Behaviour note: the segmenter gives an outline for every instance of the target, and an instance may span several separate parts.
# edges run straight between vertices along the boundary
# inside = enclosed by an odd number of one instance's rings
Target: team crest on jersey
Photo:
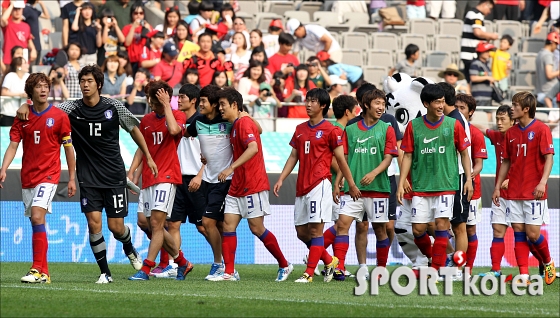
[[[46,123],[46,125],[50,128],[54,126],[55,120],[52,118],[47,118]]]
[[[145,210],[149,210],[149,202],[144,202],[144,208]]]
[[[345,201],[343,200],[341,200],[340,203],[340,209],[342,209],[345,205]]]
[[[535,135],[534,131],[531,131],[528,133],[528,137],[529,141],[532,141],[534,139]]]
[[[86,198],[82,198],[81,202],[83,206],[86,206],[88,203],[88,199]]]
[[[320,130],[316,132],[316,137],[317,139],[321,138],[323,134],[322,130]]]
[[[113,114],[112,110],[106,110],[104,113],[105,117],[108,119],[112,119],[113,115]]]
[[[226,131],[226,127],[225,123],[220,123],[218,127],[219,127],[219,131],[221,132],[225,132]]]
[[[449,136],[450,132],[450,129],[448,128],[444,128],[443,131],[443,135],[445,136]]]

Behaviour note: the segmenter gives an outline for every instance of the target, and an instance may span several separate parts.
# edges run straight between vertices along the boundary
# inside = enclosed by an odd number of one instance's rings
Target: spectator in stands
[[[555,32],[548,33],[548,35],[543,48],[539,52],[536,59],[536,77],[535,90],[537,94],[537,101],[542,104],[544,104],[544,99],[546,95],[557,82],[560,72],[557,65],[555,65],[554,56],[553,52],[556,50],[560,42],[559,34]]]
[[[56,64],[53,64],[50,70],[49,75],[52,84],[49,97],[56,99],[51,103],[54,105],[58,105],[62,99],[69,99],[69,93],[63,79],[64,77],[64,68]]]
[[[554,2],[550,2],[549,6],[544,9],[542,13],[540,18],[534,26],[532,34],[538,34],[541,30],[544,23],[549,19],[553,21],[556,20],[556,23],[548,30],[551,32],[559,32],[560,24],[560,2],[556,1]],[[547,0],[544,2],[548,2]]]
[[[134,80],[132,77],[133,73],[132,67],[130,62],[129,61],[127,51],[119,51],[118,50],[117,55],[119,58],[119,66],[123,69],[124,69],[127,76],[126,81],[127,85],[132,85]]]
[[[150,74],[148,70],[143,68],[139,68],[135,76],[133,85],[127,85],[126,92],[127,96],[125,105],[133,114],[138,115],[142,115],[146,113],[146,102],[139,102],[134,100],[137,98],[144,98],[146,97],[144,89],[148,83],[150,78]]]
[[[194,68],[189,68],[184,71],[184,72],[183,76],[181,80],[181,86],[187,84],[191,84],[197,86],[200,90],[200,85],[198,69]]]
[[[455,18],[463,20],[465,17],[467,12],[471,10],[477,6],[480,0],[459,0],[461,1],[456,1],[456,13]]]
[[[25,7],[24,1],[12,1],[9,6],[2,14],[0,24],[3,34],[3,62],[6,66],[11,64],[12,56],[10,52],[13,46],[20,46],[29,51],[29,56],[24,56],[32,62],[34,62],[37,57],[37,52],[33,43],[33,41],[30,26],[23,21],[23,10]]]
[[[408,44],[405,49],[405,54],[406,58],[403,60],[398,62],[396,66],[389,71],[389,76],[393,75],[395,72],[408,74],[412,77],[416,77],[420,75],[421,67],[415,63],[420,59],[420,50],[418,46],[414,44]]]
[[[426,15],[425,0],[407,0],[406,5],[406,9],[407,17],[409,20],[414,19],[425,19]]]
[[[82,46],[78,43],[72,43],[67,47],[68,63],[64,66],[65,72],[65,82],[69,92],[70,98],[83,98],[82,92],[80,88],[78,75],[80,71],[84,65],[80,63],[80,59],[82,55]]]
[[[294,56],[303,48],[310,50],[315,53],[322,51],[325,51],[329,53],[333,61],[340,62],[342,58],[342,50],[338,42],[332,37],[331,33],[321,26],[309,24],[310,25],[303,25],[299,20],[292,18],[286,23],[286,31],[297,39],[296,44],[296,48],[294,48]]]
[[[346,1],[334,1],[333,5],[331,9],[334,13],[335,11],[338,15],[338,23],[345,23],[344,18],[344,13],[352,12],[361,13],[368,13],[368,9],[366,3],[363,1],[350,1],[344,0]]]
[[[120,67],[119,60],[118,56],[109,56],[104,62],[101,68],[104,74],[104,83],[101,92],[102,95],[111,96],[121,95],[125,95],[127,86],[125,81],[126,77],[125,71]]]
[[[200,2],[196,0],[191,0],[187,5],[187,10],[188,8],[189,15],[184,18],[184,21],[188,23],[189,24],[196,18],[199,13]]]
[[[17,109],[28,97],[24,90],[26,81],[29,75],[29,65],[23,57],[15,57],[10,64],[9,72],[3,79],[1,95],[14,98],[7,101],[3,101],[0,110],[0,126],[11,126],[15,118]]]
[[[165,39],[172,38],[175,34],[178,23],[181,20],[179,8],[176,5],[175,7],[167,8],[165,12],[164,19],[164,23],[158,25],[153,29],[158,30],[163,32],[165,36]]]
[[[132,6],[130,0],[118,0],[114,1],[106,1],[103,5],[99,7],[99,16],[102,16],[102,12],[105,10],[111,10],[115,14],[114,18],[116,19],[117,23],[119,29],[123,29],[126,25],[130,24],[132,20],[131,17],[131,12]]]
[[[492,86],[495,81],[487,64],[490,57],[490,51],[496,48],[493,44],[480,41],[476,48],[476,53],[478,54],[478,58],[471,63],[469,71],[470,75],[471,92],[476,101],[477,106],[492,106],[492,94],[493,90]],[[492,121],[492,110],[484,110],[488,116],[488,122]]]
[[[456,93],[461,93],[470,95],[471,94],[469,85],[465,79],[464,73],[460,72],[458,67],[455,63],[451,63],[453,64],[448,65],[445,70],[439,72],[438,77],[442,78],[444,82],[445,82],[451,85],[455,88]]]
[[[13,46],[9,53],[11,57],[10,61],[11,60],[17,57],[24,57],[23,54],[23,47],[19,46]],[[2,60],[1,62],[0,60],[1,68],[1,73],[5,75],[9,68],[9,65],[5,65]]]
[[[314,83],[309,79],[309,73],[306,64],[301,64],[296,67],[296,73],[295,77],[288,77],[285,82],[284,99],[285,102],[289,102],[304,103],[306,95],[308,91],[316,87]],[[297,106],[289,106],[288,109],[287,117],[292,118],[304,118],[307,116],[306,109],[305,105]]]
[[[196,44],[188,40],[189,36],[189,26],[184,20],[180,20],[176,28],[176,31],[172,38],[173,43],[175,43],[180,52],[181,51],[185,43],[188,43],[189,47],[191,47],[194,49],[188,51],[184,58],[189,58],[200,48]]]
[[[220,70],[216,70],[213,75],[211,85],[215,85],[221,88],[227,87],[231,85],[229,85],[229,80],[226,71]]]
[[[282,32],[278,37],[279,49],[277,53],[269,57],[269,63],[268,67],[267,67],[272,74],[276,73],[277,71],[281,71],[284,75],[291,76],[293,75],[296,66],[300,65],[299,59],[295,55],[290,53],[294,44],[295,40],[290,34]]]
[[[232,38],[232,45],[230,48],[230,56],[225,59],[230,60],[234,65],[234,71],[238,70],[241,65],[248,65],[250,57],[251,57],[251,53],[248,49],[248,44],[244,35],[240,32],[236,32]]]
[[[260,84],[259,91],[259,96],[248,104],[248,113],[254,118],[258,121],[263,131],[274,131],[274,126],[273,122],[269,119],[274,115],[274,108],[281,104],[275,95],[271,86],[267,83],[264,82]]]
[[[331,58],[328,52],[322,51],[317,54],[317,57],[321,62],[322,67],[326,68],[329,74],[338,76],[342,79],[346,79],[351,85],[351,89],[353,90],[361,85],[364,77],[362,68],[354,65],[350,65],[341,63],[335,63]]]
[[[380,9],[387,7],[386,1],[384,0],[371,0],[370,3],[369,7],[368,12],[370,16],[373,14],[377,14]]]
[[[144,7],[140,4],[137,3],[131,6],[131,18],[132,23],[125,26],[122,31],[125,36],[125,46],[128,52],[129,61],[131,64],[133,72],[138,69],[144,47],[146,46],[146,36],[152,29],[148,22],[144,20],[145,14]]]
[[[264,50],[263,37],[262,33],[259,29],[255,29],[250,32],[250,50],[253,50],[258,47],[262,47]]]
[[[161,60],[162,48],[165,42],[165,36],[163,32],[154,29],[154,30],[147,34],[148,39],[147,44],[143,49],[140,61],[140,67],[148,69],[151,73],[153,67],[158,64]]]
[[[80,43],[84,51],[81,58],[81,63],[85,65],[97,64],[97,48],[102,46],[102,41],[101,26],[98,22],[93,20],[93,16],[94,8],[92,4],[88,2],[77,8],[76,14],[77,18],[75,18],[71,28],[70,35],[77,34],[76,36],[72,36],[71,38],[76,39],[78,43]]]
[[[228,46],[226,45],[231,45],[233,35],[236,33],[241,32],[246,38],[247,43],[250,43],[250,35],[247,29],[245,21],[242,17],[236,16],[238,17],[234,17],[233,22],[233,29],[231,30],[224,36],[223,41],[226,42],[224,47]]]
[[[480,0],[476,8],[468,11],[465,17],[461,42],[461,50],[460,57],[463,62],[465,69],[464,73],[468,81],[469,79],[470,65],[476,58],[476,48],[481,40],[496,40],[500,36],[496,33],[486,32],[486,29],[484,25],[484,17],[492,12],[493,8],[493,0]]]
[[[235,14],[233,6],[229,3],[224,3],[220,11],[220,19],[218,25],[221,25],[229,30],[233,30],[233,20],[235,16]]]
[[[259,92],[260,84],[265,82],[266,80],[264,72],[264,67],[262,63],[258,61],[254,60],[249,65],[248,69],[244,72],[243,76],[239,81],[238,86],[238,90],[243,97],[244,101],[253,101],[259,96]]]
[[[35,48],[38,53],[41,52],[42,48],[41,41],[42,37],[40,28],[39,23],[39,17],[49,20],[50,18],[48,11],[45,5],[42,0],[28,0],[24,9],[23,10],[23,17],[25,18],[25,22],[29,25],[31,32],[33,36],[33,41]],[[42,12],[35,8],[35,4],[40,4]],[[40,61],[35,60],[39,63]]]
[[[281,103],[277,105],[277,117],[285,118],[288,114],[288,107],[282,107],[282,102],[284,102],[285,82],[286,75],[279,71],[273,74],[273,79],[272,84],[273,92],[276,97]]]
[[[266,56],[270,57],[277,53],[280,47],[278,41],[279,34],[283,32],[283,25],[281,19],[273,19],[270,23],[268,30],[268,34],[263,36],[262,42],[263,42],[266,52]]]
[[[455,18],[456,11],[457,9],[457,5],[456,1],[440,0],[430,0],[426,2],[426,9],[429,13],[429,18],[436,20],[440,17],[446,19],[451,19]]]
[[[264,68],[265,76],[265,83],[271,83],[272,79],[272,74],[268,68],[269,62],[263,47],[257,47],[251,52],[251,56],[249,60],[249,64],[254,60],[262,63]],[[235,74],[234,80],[237,82],[245,75],[243,75],[248,67],[248,65],[240,65],[239,68]]]
[[[309,73],[309,77],[311,81],[315,84],[317,88],[327,89],[331,84],[332,86],[330,77],[325,69],[321,65],[320,60],[316,56],[312,56],[307,59],[307,65]]]
[[[162,80],[168,83],[170,87],[174,87],[179,84],[182,78],[183,74],[183,65],[177,61],[178,51],[174,43],[168,42],[163,46],[162,53],[162,60],[153,68],[151,72],[154,77],[154,81]]]
[[[198,37],[200,49],[192,58],[185,62],[185,68],[196,67],[199,72],[199,78],[200,86],[204,87],[211,83],[214,70],[210,65],[211,61],[215,59],[215,56],[211,49],[212,49],[212,35],[208,33],[204,33]]]
[[[69,43],[79,42],[77,37],[77,33],[71,33],[71,27],[76,17],[77,12],[77,8],[81,6],[86,1],[80,0],[74,0],[61,7],[61,12],[60,16],[62,20],[63,24],[62,33],[62,43],[63,47],[67,47]]]
[[[493,19],[496,20],[512,20],[517,21],[520,17],[520,11],[524,9],[526,0],[494,0]]]
[[[100,23],[102,27],[102,46],[98,48],[97,63],[98,65],[102,65],[107,57],[112,56],[117,54],[120,45],[122,45],[125,41],[125,36],[121,30],[117,20],[114,13],[111,9],[105,8],[100,13]]]
[[[343,79],[336,75],[331,75],[330,77],[331,83],[330,87],[328,89],[329,95],[331,99],[331,102],[337,97],[344,94],[344,87],[348,82],[347,80]],[[332,117],[333,114],[331,110],[329,117]]]
[[[211,24],[210,18],[211,18],[214,7],[211,1],[202,1],[199,6],[199,12],[197,16],[189,23],[190,27],[190,31],[193,36],[194,42],[198,42],[197,41],[198,36],[205,32],[206,24]]]
[[[508,80],[512,66],[511,57],[508,51],[514,42],[513,38],[507,34],[502,36],[498,50],[490,52],[490,56],[492,59],[492,75],[496,81],[496,86],[505,92],[509,90],[509,82]]]

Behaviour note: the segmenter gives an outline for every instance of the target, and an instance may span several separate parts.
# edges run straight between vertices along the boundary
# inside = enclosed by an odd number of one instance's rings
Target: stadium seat
[[[379,31],[379,27],[378,24],[362,24],[358,25],[355,25],[353,29],[354,32],[363,32],[368,34],[375,33]]]
[[[333,25],[329,24],[327,24],[324,26],[329,32],[334,33],[332,32],[337,33],[349,32],[352,27],[350,25],[342,24],[337,24]]]
[[[46,7],[48,11],[51,18],[52,19],[55,17],[59,17],[61,13],[61,11],[60,4],[56,1],[43,1],[43,3]],[[37,8],[41,11],[39,6],[36,5]]]
[[[390,50],[394,52],[398,51],[398,39],[397,35],[392,33],[380,32],[381,33],[376,33],[372,34],[372,40],[373,48],[376,49],[383,49]]]
[[[461,36],[443,34],[439,34],[434,36],[434,51],[442,51],[449,52],[455,54],[460,53],[461,45]]]
[[[282,20],[284,25],[284,21],[282,16],[274,13],[262,12],[255,15],[256,23],[256,29],[264,30],[268,30],[271,21],[275,19],[280,19]]]
[[[261,12],[261,1],[240,1],[239,3],[240,11],[245,12],[251,15],[254,15]]]
[[[536,66],[536,61],[537,53],[523,53],[519,52],[521,53],[517,53],[515,67],[514,65],[514,69],[519,70],[535,70]]]
[[[384,80],[388,75],[388,69],[384,67],[378,66],[365,66],[363,68],[364,80],[373,84],[377,86],[378,87],[382,87],[382,84]]]
[[[50,44],[50,48],[62,48],[62,32],[54,32],[49,35]]]
[[[445,69],[446,66],[452,63],[452,58],[450,53],[441,51],[428,51],[427,53],[426,51],[425,66],[428,67],[432,67],[436,68]]]
[[[387,33],[391,33],[397,35],[402,35],[400,34],[408,33],[408,26],[390,25],[392,26],[386,26],[383,28],[383,32]]]
[[[438,33],[437,32],[437,25],[435,21],[431,19],[413,19],[408,21],[409,27],[409,32],[412,34],[419,34],[429,36],[433,36]]]
[[[318,11],[321,9],[322,3],[320,2],[313,2],[303,1],[299,6],[299,11],[304,11],[309,13],[311,17],[312,15],[313,17],[314,12]]]
[[[546,22],[544,22],[542,28],[541,32],[540,32],[537,34],[532,33],[532,30],[528,30],[528,35],[524,36],[527,37],[530,35],[530,38],[540,39],[544,42],[546,40],[547,34],[546,30],[549,30],[549,26],[551,25]],[[523,25],[527,25],[529,29],[530,28],[528,24],[529,23],[523,23]]]
[[[367,51],[367,66],[379,66],[387,68],[391,68],[395,65],[394,61],[394,57],[392,51],[388,50],[381,50],[373,49]]]
[[[428,50],[428,46],[427,42],[426,35],[420,34],[401,34],[401,42],[400,40],[401,46],[401,52],[402,50],[403,52],[407,45],[411,44],[415,44],[419,47],[421,52],[424,53]]]
[[[485,29],[486,27],[486,32],[492,33],[493,31],[494,33],[494,23],[491,21],[485,20],[484,23]]]
[[[160,9],[156,7],[153,4],[149,3],[145,5],[145,19],[149,24],[153,26],[157,26],[159,24],[163,24],[164,16],[164,12]]]
[[[366,33],[354,32],[344,32],[346,33],[342,33],[342,42],[343,48],[354,49],[367,50],[369,47],[369,38],[367,34]]]
[[[336,12],[326,11],[317,11],[313,13],[313,21],[317,24],[324,26],[328,24],[333,24],[338,23],[338,15]]]
[[[501,36],[500,37],[506,34],[511,35],[514,39],[518,38],[522,38],[524,35],[521,23],[517,21],[507,20],[497,20],[494,28],[495,32],[499,34]]]
[[[363,66],[363,55],[364,55],[362,50],[352,49],[342,49],[342,58],[341,63],[346,64],[359,66]]]
[[[370,17],[368,13],[362,12],[345,12],[343,15],[344,24],[348,24],[349,25],[354,26],[362,24],[368,24],[370,20]]]
[[[236,12],[236,16],[238,17],[242,17],[245,21],[246,26],[248,30],[252,30],[256,28],[256,21],[255,17],[251,14],[246,12],[243,12],[239,11],[241,12]]]
[[[341,35],[338,33],[334,32],[330,32],[331,36],[341,45],[342,45],[341,40]]]
[[[515,70],[515,81],[514,86],[527,86],[534,87],[534,86],[536,82],[536,71],[534,70]]]
[[[63,24],[63,22],[61,18],[59,17],[57,17],[51,20],[55,32],[62,32]]]
[[[440,19],[439,21],[438,19],[438,24],[439,34],[444,35],[452,35],[457,36],[460,38],[462,36],[463,28],[463,21],[458,19]]]
[[[544,46],[545,40],[538,38],[524,38],[520,41],[522,41],[521,46],[521,52],[526,53],[538,53]],[[545,31],[540,31],[543,32]]]
[[[279,15],[283,15],[287,11],[295,10],[295,6],[293,1],[268,1],[266,2],[265,3],[265,11],[267,12],[274,13]]]
[[[309,13],[305,11],[295,11],[291,10],[293,11],[286,11],[283,15],[286,21],[291,18],[293,18],[297,19],[302,23],[307,24],[311,22],[311,19]]]
[[[438,77],[438,73],[443,70],[442,69],[442,68],[423,67],[421,70],[422,72],[422,76],[430,79],[437,83],[441,81],[441,78]]]

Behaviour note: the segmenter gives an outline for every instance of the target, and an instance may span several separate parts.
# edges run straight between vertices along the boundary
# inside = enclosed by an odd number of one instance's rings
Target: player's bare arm
[[[340,174],[340,169],[337,162],[335,157],[333,155],[333,158],[331,166],[331,171],[336,174],[336,176],[333,187],[333,194],[332,192],[334,202],[339,205],[340,199],[340,194],[341,182],[343,187],[343,177],[341,173]],[[346,162],[348,161],[348,157],[346,154],[345,157]],[[336,166],[336,170],[333,169],[333,166]]]
[[[500,190],[501,186],[506,178],[511,165],[511,162],[509,158],[504,158],[501,164],[500,170],[498,175],[497,178],[496,185],[493,194],[492,199],[495,205],[499,207],[500,205]]]
[[[127,177],[130,180],[136,185],[138,185],[140,177],[142,173],[142,162],[143,156],[142,152],[138,149],[137,149],[133,158]],[[129,190],[134,194],[139,194],[134,191]]]
[[[389,154],[385,154],[383,160],[380,165],[367,174],[361,179],[360,183],[361,185],[366,186],[370,184],[370,183],[374,181],[375,177],[384,171],[387,170],[391,163],[393,156]]]
[[[397,197],[398,203],[402,205],[403,203],[402,198],[403,200],[404,194],[409,192],[405,191],[405,184],[408,184],[407,179],[407,177],[410,172],[412,161],[412,153],[404,153],[402,159],[400,168],[400,172],[399,183],[396,195]],[[410,185],[407,186],[410,187]]]
[[[16,117],[21,120],[27,121],[28,120],[29,110],[29,106],[27,103],[23,103],[17,111],[16,113]]]
[[[288,159],[287,160],[282,172],[277,182],[274,186],[274,193],[278,198],[279,194],[279,191],[282,185],[283,181],[293,170],[298,161],[298,154],[297,149],[293,148]]]
[[[397,143],[398,153],[397,162],[399,169],[399,171],[402,171],[402,161],[404,157],[404,151],[400,148],[401,146],[402,141],[398,139]],[[409,181],[405,178],[405,182],[404,187],[405,193],[410,193],[408,192],[412,191]]]
[[[483,168],[483,159],[481,158],[475,158],[474,161],[473,169],[472,174],[472,179],[473,179],[480,173]]]
[[[130,133],[130,134],[132,138],[138,146],[146,158],[146,163],[154,175],[156,177],[157,177],[158,173],[157,167],[151,156],[147,147],[147,145],[144,138],[141,133],[138,127],[134,127]]]
[[[164,107],[164,112],[166,119],[167,128],[170,134],[174,136],[182,132],[182,128],[177,123],[172,110],[170,103],[170,97],[165,89],[162,88],[157,91],[156,95],[159,101]]]
[[[553,154],[547,154],[543,156],[545,157],[544,171],[543,169],[543,175],[539,183],[535,189],[534,189],[533,193],[535,200],[539,200],[544,196],[546,189],[546,185],[548,181],[552,169],[553,163]]]
[[[19,144],[20,143],[11,141],[7,148],[3,159],[2,166],[0,170],[0,188],[4,188],[3,187],[2,183],[5,181],[6,177],[6,173],[7,169],[12,162],[16,154]]]
[[[258,153],[258,146],[256,141],[251,141],[247,146],[247,148],[240,157],[227,168],[219,174],[218,179],[221,182],[225,182],[230,175],[233,174],[234,170],[244,164],[248,161]]]
[[[361,197],[361,193],[354,181],[353,177],[352,177],[350,169],[345,159],[344,150],[342,144],[334,149],[334,155],[337,160],[340,170],[342,174],[348,183],[349,187],[349,195],[352,197],[354,201]]]
[[[206,166],[204,163],[201,168],[195,177],[191,179],[191,180],[188,186],[188,190],[191,192],[197,192],[200,187],[202,181],[202,177],[204,170]]]
[[[467,149],[464,149],[464,150],[460,152],[462,165],[465,173],[467,176],[472,174],[471,165],[471,160]],[[472,197],[474,189],[473,187],[472,180],[471,178],[466,178],[466,181],[464,187],[463,194],[467,195],[468,201],[470,201]]]
[[[68,189],[68,197],[72,197],[75,195],[76,191],[76,185],[75,181],[76,175],[76,160],[73,146],[70,144],[68,145],[63,143],[67,164],[69,176],[69,179],[67,187]]]

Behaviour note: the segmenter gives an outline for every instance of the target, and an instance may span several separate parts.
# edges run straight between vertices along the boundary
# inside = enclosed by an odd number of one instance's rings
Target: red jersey
[[[267,67],[267,68],[273,75],[276,71],[280,71],[290,63],[294,65],[294,68],[300,64],[299,60],[296,56],[291,54],[283,55],[277,53],[268,58],[269,63]]]
[[[143,135],[151,155],[158,169],[158,175],[156,179],[147,165],[143,163],[142,178],[142,190],[153,185],[163,183],[182,184],[182,175],[177,150],[179,144],[184,133],[186,122],[186,114],[177,110],[173,110],[173,115],[182,130],[179,134],[172,136],[168,130],[165,116],[160,117],[155,112],[145,115],[140,124],[140,129]],[[142,159],[146,162],[145,155]]]
[[[496,174],[495,183],[497,181],[501,165],[503,161],[503,154],[505,143],[506,137],[505,139],[505,134],[500,133],[499,131],[487,129],[486,132],[487,136],[495,147],[496,163]],[[500,189],[500,196],[505,199],[508,199],[507,189]],[[506,178],[509,179],[509,171]]]
[[[21,173],[22,189],[33,188],[41,183],[47,183],[58,184],[60,176],[61,167],[60,154],[60,148],[64,138],[71,136],[71,128],[69,119],[67,114],[61,110],[51,105],[45,110],[39,114],[32,108],[30,112],[28,121],[21,121],[16,118],[10,130],[10,142],[23,142],[23,153]]]
[[[261,140],[257,127],[250,117],[243,117],[236,120],[233,124],[230,135],[230,139],[233,147],[233,161],[237,160],[245,151],[251,142],[256,142],[258,149],[258,153],[241,166],[237,167],[233,175],[228,194],[234,197],[241,197],[261,192],[270,190],[269,182],[265,166]]]
[[[18,23],[14,22],[10,17],[6,26],[2,28],[3,36],[3,61],[5,65],[9,66],[12,60],[11,49],[15,46],[20,46],[24,48],[28,48],[28,41],[31,40],[31,31],[29,25],[25,22],[23,20]]]
[[[154,50],[153,48],[144,46],[142,50],[142,53],[140,58],[140,62],[153,60],[157,58],[161,59],[162,55],[162,51],[158,49]],[[148,70],[152,70],[155,66],[151,68]]]
[[[142,53],[147,41],[146,38],[142,37],[142,32],[143,26],[139,26],[131,32],[134,32],[134,37],[131,44],[128,46],[125,45],[127,49],[130,63],[136,63],[141,61]],[[133,24],[127,24],[122,30],[123,35],[126,37],[131,30]],[[150,31],[151,31],[151,28],[146,28]]]
[[[488,159],[484,135],[479,129],[474,126],[469,124],[471,135],[471,156],[473,163],[474,168],[474,159]],[[481,182],[480,173],[475,176],[473,187],[474,185],[474,190],[472,200],[478,200],[481,196]]]
[[[325,120],[313,126],[307,121],[298,125],[292,138],[290,144],[298,152],[299,170],[296,186],[296,196],[302,196],[307,194],[323,180],[332,178],[330,168],[334,149],[342,145],[342,130]]]
[[[162,81],[168,82],[169,86],[174,87],[179,84],[182,78],[183,74],[183,67],[182,63],[178,62],[177,60],[173,60],[171,65],[167,62],[165,60],[161,60],[159,63],[154,66],[151,70],[151,74],[155,77],[160,77]]]
[[[531,123],[525,127],[521,127],[518,123],[507,131],[505,136],[503,158],[510,159],[511,165],[509,171],[508,199],[513,200],[534,200],[533,192],[535,188],[539,183],[543,175],[545,160],[545,155],[554,153],[552,137],[549,127],[540,121],[534,119]],[[547,187],[546,185],[544,196],[540,199],[544,200],[547,199]]]

